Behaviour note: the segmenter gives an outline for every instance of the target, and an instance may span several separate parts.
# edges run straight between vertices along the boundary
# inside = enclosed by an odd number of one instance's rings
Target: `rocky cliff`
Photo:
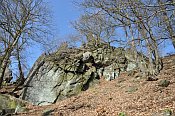
[[[32,68],[27,77],[21,98],[28,101],[33,103],[35,105],[45,105],[54,103],[57,101],[77,94],[84,90],[85,90],[97,83],[100,78],[104,78],[107,80],[112,80],[118,77],[122,71],[131,71],[136,69],[140,69],[145,70],[146,66],[146,61],[135,59],[133,54],[131,50],[125,50],[122,48],[117,48],[103,44],[99,45],[101,46],[96,47],[92,46],[76,48],[68,48],[60,49],[56,52],[49,55],[44,54],[39,57]]]

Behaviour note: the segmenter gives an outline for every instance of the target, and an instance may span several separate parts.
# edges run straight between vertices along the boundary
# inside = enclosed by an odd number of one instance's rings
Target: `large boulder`
[[[86,88],[89,87],[90,83],[91,83],[98,78],[96,72],[96,68],[92,65],[93,63],[91,59],[88,63],[88,59],[84,60],[83,58],[85,57],[81,56],[71,56],[74,54],[65,54],[64,58],[61,58],[61,53],[56,53],[52,55],[54,56],[49,56],[43,55],[36,61],[32,69],[29,74],[25,83],[25,87],[21,96],[21,98],[28,101],[33,103],[35,105],[45,105],[53,103],[57,101],[77,94]],[[91,66],[87,65],[91,63]],[[80,59],[77,58],[80,57]]]
[[[11,114],[17,112],[17,109],[19,112],[19,108],[20,106],[20,111],[25,110],[25,105],[26,107],[27,103],[21,100],[8,95],[6,95],[0,94],[0,115],[4,115],[8,113],[9,114]]]
[[[117,48],[101,44],[98,48],[72,48],[60,49],[56,52],[49,55],[44,54],[40,56],[33,66],[27,77],[27,79],[25,82],[25,86],[22,93],[21,98],[30,102],[36,105],[45,105],[50,104],[63,99],[79,93],[82,91],[87,89],[92,86],[96,83],[98,83],[99,77],[102,77],[109,81],[114,79],[118,77],[121,71],[127,71],[134,70],[138,65],[137,60],[135,60],[131,54],[131,52],[127,51],[122,48]]]

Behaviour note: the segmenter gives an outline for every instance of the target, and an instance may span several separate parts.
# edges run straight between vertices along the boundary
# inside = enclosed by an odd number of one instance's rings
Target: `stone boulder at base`
[[[24,109],[23,110],[24,112],[25,108],[25,105],[26,107],[27,103],[19,99],[13,97],[9,95],[0,94],[0,116],[3,115],[7,114],[11,114],[17,112],[17,107],[19,112],[19,108],[18,107],[22,108],[20,110]]]
[[[29,73],[25,82],[24,88],[22,93],[21,98],[30,102],[36,105],[45,105],[54,103],[58,101],[79,93],[82,91],[87,89],[97,83],[98,83],[99,78],[104,78],[107,80],[112,80],[118,77],[121,71],[132,70],[136,68],[138,64],[128,52],[122,48],[109,47],[105,44],[101,44],[97,48],[93,47],[81,48],[68,48],[60,49],[56,52],[49,55],[44,54],[40,56],[33,66]]]

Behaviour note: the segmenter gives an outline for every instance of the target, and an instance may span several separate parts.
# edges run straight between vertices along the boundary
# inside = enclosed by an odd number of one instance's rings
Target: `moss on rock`
[[[14,109],[18,106],[24,107],[25,105],[26,104],[21,101],[17,99],[7,95],[4,95],[0,94],[0,110],[7,109]]]

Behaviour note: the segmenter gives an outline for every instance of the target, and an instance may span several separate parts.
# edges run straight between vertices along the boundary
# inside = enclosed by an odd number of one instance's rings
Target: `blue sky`
[[[67,35],[74,33],[75,31],[71,26],[70,22],[75,20],[78,19],[78,18],[82,12],[81,12],[80,8],[76,8],[78,7],[74,4],[73,4],[73,0],[49,0],[45,0],[47,1],[51,11],[53,14],[53,18],[52,18],[54,26],[56,32],[55,37],[59,39],[63,38],[65,39]],[[41,54],[43,52],[39,46],[33,46],[29,51],[29,56],[27,60],[29,61],[29,66],[32,67],[32,66],[35,61]],[[172,51],[173,49],[172,45],[170,43],[170,46],[163,50],[161,50],[161,52],[165,50],[166,51]],[[77,2],[82,0],[74,0]],[[53,39],[52,37],[51,39]]]
[[[73,0],[48,0],[51,2],[49,2],[51,6],[51,9],[53,13],[53,23],[55,24],[57,31],[58,36],[63,36],[73,33],[74,31],[70,24],[71,21],[75,20],[79,17],[81,12],[80,11],[76,6],[77,5],[73,4]]]
[[[47,1],[53,17],[52,19],[54,27],[56,34],[55,33],[55,38],[61,39],[62,38],[66,38],[66,36],[75,32],[75,31],[71,26],[70,22],[76,20],[80,16],[81,12],[79,8],[73,3],[73,0],[45,0]],[[26,59],[29,61],[29,66],[32,67],[32,66],[35,61],[41,54],[43,52],[39,46],[31,46],[33,47],[28,50],[29,51],[27,55],[30,56]],[[49,38],[52,39],[54,38]],[[77,1],[79,0],[75,0]]]

